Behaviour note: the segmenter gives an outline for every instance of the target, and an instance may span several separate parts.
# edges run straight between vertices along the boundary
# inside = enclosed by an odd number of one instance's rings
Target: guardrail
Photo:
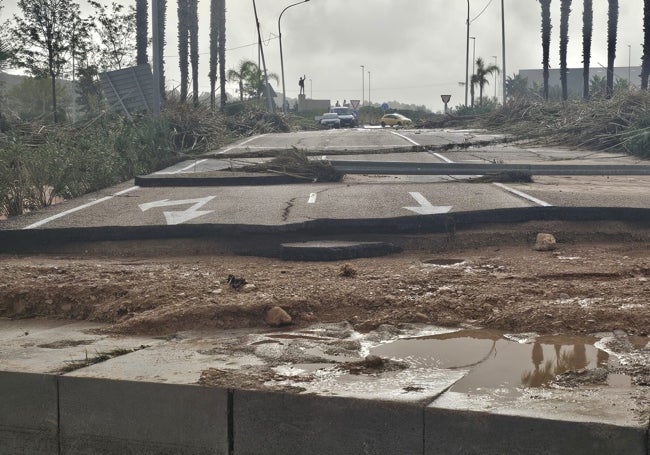
[[[495,174],[511,172],[522,172],[534,175],[640,175],[650,175],[650,165],[563,165],[533,164],[486,164],[464,163],[419,163],[397,162],[349,161],[331,160],[331,165],[337,170],[347,174],[381,174],[404,175],[478,175]]]

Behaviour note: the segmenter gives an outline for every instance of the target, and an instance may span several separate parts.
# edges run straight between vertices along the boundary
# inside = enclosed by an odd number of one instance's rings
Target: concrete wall
[[[307,99],[305,95],[299,95],[298,104],[298,112],[311,111],[318,111],[324,113],[329,111],[331,104],[331,100],[325,100]]]
[[[648,428],[641,425],[631,426],[608,425],[435,408],[425,403],[410,404],[374,400],[254,391],[235,391],[192,385],[179,385],[4,372],[0,372],[0,454],[120,454],[293,454],[477,454],[605,454],[648,455]]]

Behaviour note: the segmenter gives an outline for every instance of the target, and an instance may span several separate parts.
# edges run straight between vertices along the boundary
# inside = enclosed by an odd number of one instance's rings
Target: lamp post
[[[470,2],[471,1],[467,0],[467,17],[466,26],[467,30],[466,51],[466,67],[465,90],[465,107],[468,103],[468,98],[469,76],[469,37],[470,15]]]
[[[310,82],[310,99],[313,99],[313,85],[311,77],[309,80]]]
[[[362,82],[362,92],[361,105],[365,104],[364,103],[365,91],[365,66],[363,65],[359,65],[361,66]]]
[[[631,89],[631,46],[632,45],[628,44],[628,89]]]
[[[498,102],[497,97],[497,74],[495,71],[494,77],[495,81],[494,94],[495,102]],[[497,56],[492,56],[494,58],[494,62],[495,68],[497,65]]]
[[[505,107],[506,99],[506,46],[505,39],[506,41],[505,32],[505,19],[504,4],[504,0],[501,0],[502,25],[502,80],[503,100],[503,104]]]
[[[370,71],[366,71],[368,72],[368,97],[369,105],[371,105],[371,94],[370,96],[371,88],[371,73]]]
[[[280,14],[278,20],[278,34],[280,50],[281,66],[282,87],[283,93],[283,105],[282,109],[285,113],[287,112],[286,105],[286,92],[284,72],[283,58],[282,41],[281,24],[281,20],[282,16],[286,10],[292,7],[310,1],[308,0],[303,0],[303,1],[296,3],[290,5],[284,8]]]
[[[475,51],[476,37],[470,37],[471,40],[473,40],[473,45],[472,64],[472,75],[476,74],[475,73]]]

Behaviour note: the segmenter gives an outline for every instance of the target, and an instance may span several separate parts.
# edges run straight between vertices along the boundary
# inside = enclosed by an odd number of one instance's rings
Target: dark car
[[[352,109],[346,106],[342,107],[331,107],[330,112],[337,114],[340,120],[340,125],[343,127],[353,127],[357,126],[357,119]]]

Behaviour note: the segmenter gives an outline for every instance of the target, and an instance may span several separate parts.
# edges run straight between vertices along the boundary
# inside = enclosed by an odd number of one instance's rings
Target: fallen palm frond
[[[306,180],[324,182],[333,182],[340,181],[344,174],[335,169],[329,162],[320,160],[310,160],[304,151],[294,148],[289,151],[280,152],[278,156],[267,162],[246,166],[240,169],[245,172],[268,172],[279,173]]]
[[[648,92],[633,91],[619,94],[610,99],[577,100],[565,102],[546,102],[538,100],[529,100],[509,103],[503,108],[495,111],[484,119],[484,126],[523,138],[531,139],[540,144],[571,146],[596,150],[609,150],[626,151],[633,154],[644,156],[650,156],[647,146],[650,142],[650,96]]]

